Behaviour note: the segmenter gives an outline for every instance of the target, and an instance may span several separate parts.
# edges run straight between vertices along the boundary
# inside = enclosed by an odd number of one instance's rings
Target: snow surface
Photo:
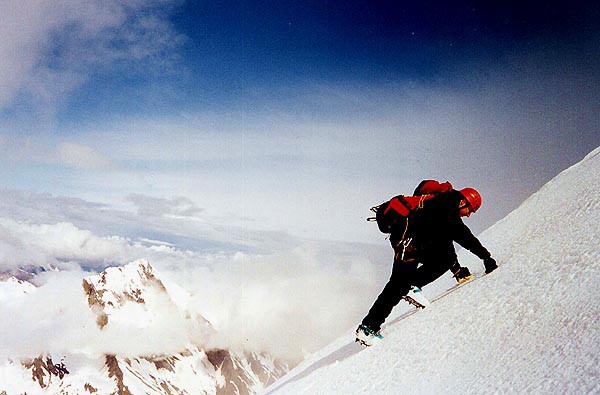
[[[597,303],[600,295],[599,274],[600,249],[600,147],[579,163],[559,174],[508,216],[479,236],[501,266],[498,270],[459,289],[425,309],[403,320],[390,318],[383,330],[384,340],[366,350],[354,343],[354,327],[337,340],[305,361],[268,389],[267,394],[526,394],[583,394],[600,393],[600,316]],[[474,271],[482,271],[483,267],[478,259],[463,250],[459,259]]]
[[[26,296],[26,295],[35,292],[36,288],[33,284],[18,279],[14,277],[10,277],[5,281],[0,281],[0,303],[12,303],[14,299]]]

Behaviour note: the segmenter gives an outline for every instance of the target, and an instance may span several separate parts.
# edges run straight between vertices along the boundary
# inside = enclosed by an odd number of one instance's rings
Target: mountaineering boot
[[[360,324],[356,331],[356,338],[355,342],[357,342],[362,345],[367,347],[371,346],[376,339],[381,339],[384,337],[380,333],[380,331],[375,331],[370,328],[366,325]]]
[[[457,271],[454,272],[454,277],[459,284],[461,284],[471,280],[474,276],[472,275],[467,267],[459,267]]]
[[[419,287],[412,285],[407,294],[403,298],[408,302],[418,308],[424,308],[430,305],[430,301],[423,295]]]

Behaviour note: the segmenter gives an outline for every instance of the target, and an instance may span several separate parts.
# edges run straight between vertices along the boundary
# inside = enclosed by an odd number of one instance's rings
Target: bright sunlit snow
[[[353,343],[353,328],[336,341],[307,360],[270,388],[269,394],[506,394],[510,393],[579,394],[600,392],[600,316],[597,303],[599,297],[600,223],[600,147],[579,163],[564,171],[528,199],[516,210],[483,233],[480,238],[501,265],[495,272],[461,288],[422,311],[403,320],[389,319],[383,329],[384,340],[367,350]],[[480,272],[483,268],[479,260],[463,251],[459,258],[473,270]]]

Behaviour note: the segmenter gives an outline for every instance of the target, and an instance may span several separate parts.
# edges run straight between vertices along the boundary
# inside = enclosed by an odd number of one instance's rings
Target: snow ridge
[[[559,174],[505,218],[481,234],[480,238],[501,265],[498,270],[453,293],[404,320],[389,320],[383,331],[385,338],[380,344],[365,350],[354,344],[352,330],[304,362],[269,389],[268,394],[392,394],[405,393],[438,394],[537,393],[600,393],[600,316],[597,305],[600,294],[600,176],[600,146],[577,164]],[[481,261],[463,251],[458,258],[475,272],[482,271]]]

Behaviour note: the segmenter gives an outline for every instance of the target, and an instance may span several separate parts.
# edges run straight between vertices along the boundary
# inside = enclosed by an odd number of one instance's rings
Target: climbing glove
[[[467,267],[460,267],[460,265],[456,271],[454,271],[454,277],[459,284],[466,282],[472,279],[472,275]]]
[[[486,274],[490,273],[496,269],[498,268],[498,266],[496,262],[493,258],[489,257],[483,260],[483,263],[485,267],[485,272]]]

